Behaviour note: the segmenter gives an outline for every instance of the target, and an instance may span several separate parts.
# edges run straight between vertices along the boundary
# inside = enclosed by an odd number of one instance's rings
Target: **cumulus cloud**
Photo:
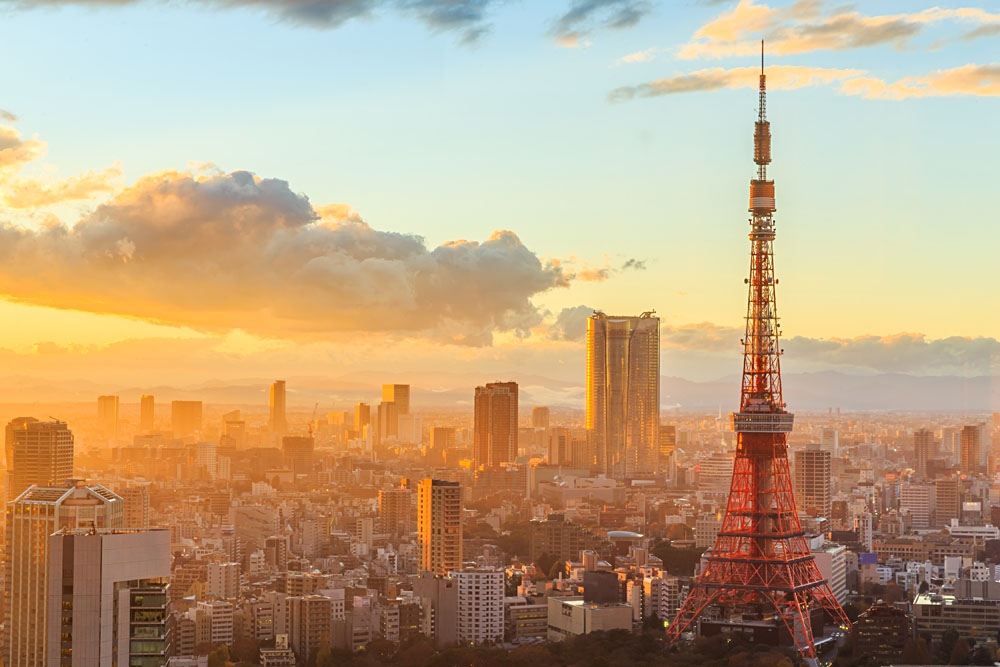
[[[848,339],[820,339],[793,337],[785,343],[786,352],[794,358],[835,368],[894,373],[910,373],[926,375],[985,375],[990,373],[995,360],[1000,358],[1000,341],[990,337],[953,337],[930,339],[920,333],[902,333],[888,336],[865,336]]]
[[[20,133],[12,127],[0,125],[0,179],[20,170],[24,165],[41,157],[46,151],[46,144],[36,138],[28,139],[23,139]]]
[[[200,176],[185,172],[163,172],[144,177],[71,227],[58,224],[32,230],[6,225],[0,230],[0,292],[15,300],[36,305],[118,315],[209,330],[241,329],[260,336],[319,338],[336,331],[380,331],[433,337],[455,343],[486,346],[495,330],[526,335],[543,317],[531,299],[537,294],[570,284],[571,277],[555,264],[542,262],[512,231],[499,231],[483,242],[457,240],[429,250],[420,237],[374,229],[343,206],[317,210],[283,180],[259,178],[247,172]]]
[[[0,109],[0,119],[9,122],[15,122],[18,120],[16,115],[4,109]]]
[[[575,341],[583,340],[586,335],[588,318],[594,313],[596,309],[583,305],[562,309],[548,329],[548,336],[554,340]]]
[[[687,74],[652,81],[632,86],[619,87],[610,93],[609,101],[618,102],[632,99],[684,93],[716,90],[724,88],[756,88],[758,84],[759,69],[754,67],[741,67],[732,69],[716,68],[706,69]],[[768,89],[795,89],[808,86],[823,85],[858,77],[866,73],[862,70],[818,68],[814,67],[778,65],[767,67]]]
[[[633,27],[651,11],[651,4],[646,0],[574,0],[567,11],[555,20],[550,32],[560,46],[574,48],[584,45],[583,39],[598,29],[621,29]]]
[[[797,54],[820,50],[847,50],[888,44],[898,49],[907,47],[914,38],[923,33],[927,25],[947,21],[995,26],[1000,24],[1000,15],[975,8],[944,9],[935,7],[918,12],[888,15],[865,15],[853,10],[850,5],[838,5],[828,10],[822,0],[800,0],[785,7],[773,7],[750,0],[741,0],[736,6],[724,12],[697,30],[690,40],[677,51],[681,59],[743,57],[759,54],[761,36],[766,40],[768,53],[779,55]],[[986,27],[986,32],[978,36],[991,34]]]
[[[121,165],[115,165],[100,171],[92,171],[70,177],[62,181],[48,182],[37,179],[17,178],[0,185],[0,201],[8,208],[24,209],[42,207],[69,201],[87,200],[102,194],[110,194],[119,189],[123,173]]]
[[[393,9],[415,16],[433,30],[454,30],[463,33],[463,41],[472,41],[485,32],[488,11],[498,0],[185,0],[189,4],[228,9],[248,9],[262,11],[277,20],[320,29],[336,28],[354,19],[368,17],[383,9]],[[26,9],[50,6],[73,6],[112,7],[141,3],[146,0],[0,0],[0,4]]]

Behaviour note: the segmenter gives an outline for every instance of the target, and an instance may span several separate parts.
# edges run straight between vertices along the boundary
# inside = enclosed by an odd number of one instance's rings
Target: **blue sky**
[[[544,320],[579,304],[622,313],[655,308],[670,327],[708,323],[713,327],[738,328],[745,305],[747,182],[752,172],[752,132],[756,95],[749,87],[728,87],[610,102],[611,91],[711,69],[754,67],[753,56],[682,58],[678,54],[700,29],[737,8],[736,2],[599,2],[598,19],[629,5],[649,10],[631,27],[593,29],[576,48],[561,47],[551,32],[556,19],[574,6],[571,1],[486,3],[489,31],[472,44],[462,43],[463,32],[429,27],[409,13],[386,7],[332,29],[279,20],[256,5],[236,8],[179,1],[91,7],[69,2],[31,11],[0,1],[7,67],[0,69],[0,107],[17,116],[16,131],[47,142],[45,158],[25,166],[22,175],[52,181],[121,164],[120,188],[161,170],[184,170],[193,162],[211,162],[224,172],[243,170],[286,181],[315,205],[345,203],[375,229],[423,236],[429,249],[456,239],[483,242],[497,229],[511,229],[543,262],[554,258],[581,275],[589,268],[610,268],[604,280],[573,279],[570,286],[528,294]],[[995,186],[1000,164],[1000,75],[992,74],[970,96],[968,87],[937,96],[884,99],[844,93],[839,83],[772,90],[769,99],[777,190],[779,305],[788,335],[822,339],[919,333],[931,339],[997,336],[1000,323],[993,269],[998,241]],[[855,70],[888,83],[971,65],[995,64],[999,36],[965,41],[960,35],[991,20],[944,19],[928,23],[911,37],[862,48],[820,48],[767,57],[768,66]],[[106,344],[130,336],[232,336],[223,329],[177,318],[153,327],[150,316],[86,306],[108,323],[94,323],[86,342]],[[52,210],[69,226],[106,200],[100,197],[8,213],[7,219],[30,228]],[[855,3],[852,17],[913,16],[932,5],[882,1]],[[31,337],[71,345],[73,337],[52,330],[52,315],[32,312],[39,325],[7,346],[22,349]],[[509,345],[542,345],[537,354],[572,355],[574,347],[552,352],[537,321],[532,339],[506,340],[499,324],[492,357]],[[813,3],[814,23],[835,18],[837,3]],[[25,309],[69,306],[15,292]],[[788,9],[790,2],[743,3],[742,8]],[[1000,6],[971,3],[946,5],[1000,13]],[[649,50],[652,60],[621,64],[620,58]],[[646,270],[619,270],[628,259],[642,260]]]

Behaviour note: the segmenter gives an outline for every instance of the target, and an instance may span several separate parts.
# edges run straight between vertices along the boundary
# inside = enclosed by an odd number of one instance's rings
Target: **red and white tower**
[[[751,258],[744,349],[744,367],[739,411],[731,414],[732,427],[737,434],[737,447],[727,508],[718,537],[704,569],[666,633],[670,642],[695,629],[700,615],[733,622],[772,620],[785,627],[804,659],[816,661],[813,623],[819,621],[814,611],[822,609],[837,624],[847,629],[850,623],[815,562],[797,514],[787,452],[786,435],[792,430],[793,414],[786,411],[781,384],[779,334],[773,264],[775,194],[773,180],[767,180],[767,166],[770,162],[770,126],[766,118],[766,92],[762,45],[761,72],[759,82],[759,112],[754,134],[756,174],[750,185]]]

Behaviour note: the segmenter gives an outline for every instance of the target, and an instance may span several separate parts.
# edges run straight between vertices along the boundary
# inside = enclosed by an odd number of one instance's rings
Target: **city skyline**
[[[92,279],[70,282],[57,271],[43,282],[0,274],[0,314],[20,324],[0,338],[7,369],[18,374],[114,379],[114,361],[150,377],[164,370],[152,358],[185,356],[195,362],[168,366],[173,382],[244,376],[248,361],[275,376],[315,369],[317,357],[346,370],[412,361],[414,371],[443,367],[454,371],[539,368],[563,380],[583,353],[582,328],[590,311],[637,312],[653,306],[662,320],[663,368],[690,380],[716,379],[739,357],[738,247],[719,242],[742,224],[738,188],[748,177],[737,127],[745,116],[751,37],[774,34],[770,64],[784,136],[774,139],[780,157],[783,303],[792,373],[830,370],[971,376],[993,374],[1000,350],[990,284],[980,272],[989,263],[988,190],[999,136],[988,119],[1000,89],[987,61],[999,15],[975,8],[916,11],[912,3],[864,3],[849,13],[825,3],[742,2],[680,7],[641,2],[595,3],[573,14],[571,2],[524,7],[459,2],[451,24],[443,14],[378,7],[368,19],[330,13],[322,25],[267,5],[211,10],[202,2],[91,7],[64,1],[36,11],[0,2],[16,43],[42,26],[63,38],[52,53],[6,75],[0,189],[8,229],[8,265],[34,261],[46,248]],[[217,91],[189,52],[170,47],[170,26],[184,25],[203,48],[198,58],[238,51],[251,41],[275,46],[260,79],[285,94],[283,105],[261,101],[242,67],[227,67]],[[196,309],[183,281],[170,290],[163,277],[188,258],[240,281],[255,261],[254,245],[282,252],[267,279],[203,284]],[[68,26],[95,37],[89,47],[103,74],[87,88],[59,79],[47,60],[79,42]],[[164,83],[146,97],[161,106],[107,105],[115,86],[133,85],[142,66],[165,74]],[[200,256],[239,232],[256,239],[245,252]],[[351,50],[374,38],[393,39],[391,51],[347,62]],[[77,113],[64,113],[41,82],[79,93]],[[124,33],[149,41],[128,63],[112,57]],[[495,281],[499,265],[517,275],[484,301],[470,295]],[[299,95],[330,70],[332,88],[304,104]],[[391,259],[377,272],[353,244],[366,244]],[[940,253],[936,237],[943,218],[959,251]],[[794,40],[827,25],[827,41]],[[199,114],[170,115],[196,96]],[[235,201],[255,211],[241,228]],[[387,100],[402,100],[410,114],[393,114]],[[559,95],[548,94],[551,76],[566,82]],[[75,231],[54,234],[51,215]],[[230,123],[234,99],[242,100],[239,123]],[[948,193],[919,204],[914,192]],[[447,290],[460,275],[471,291]],[[161,129],[133,139],[148,121]],[[164,221],[154,230],[141,223],[145,217]],[[511,105],[513,90],[531,104]],[[182,243],[180,229],[199,231]],[[378,109],[365,119],[354,108]],[[293,41],[309,48],[281,50]]]

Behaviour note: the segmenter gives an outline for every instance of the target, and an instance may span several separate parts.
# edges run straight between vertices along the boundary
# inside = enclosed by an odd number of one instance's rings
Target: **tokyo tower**
[[[769,621],[786,630],[798,650],[809,663],[816,664],[814,625],[821,629],[823,612],[846,630],[851,624],[820,572],[804,536],[793,494],[786,440],[793,424],[793,414],[787,412],[782,393],[778,320],[776,308],[773,256],[775,198],[774,181],[767,179],[767,166],[770,162],[770,128],[766,116],[766,89],[762,42],[761,73],[759,79],[759,108],[754,137],[756,176],[750,183],[750,274],[745,336],[743,340],[744,362],[739,412],[731,413],[731,423],[738,439],[727,510],[705,567],[666,633],[671,643],[686,632],[697,631],[699,616],[746,627]]]

